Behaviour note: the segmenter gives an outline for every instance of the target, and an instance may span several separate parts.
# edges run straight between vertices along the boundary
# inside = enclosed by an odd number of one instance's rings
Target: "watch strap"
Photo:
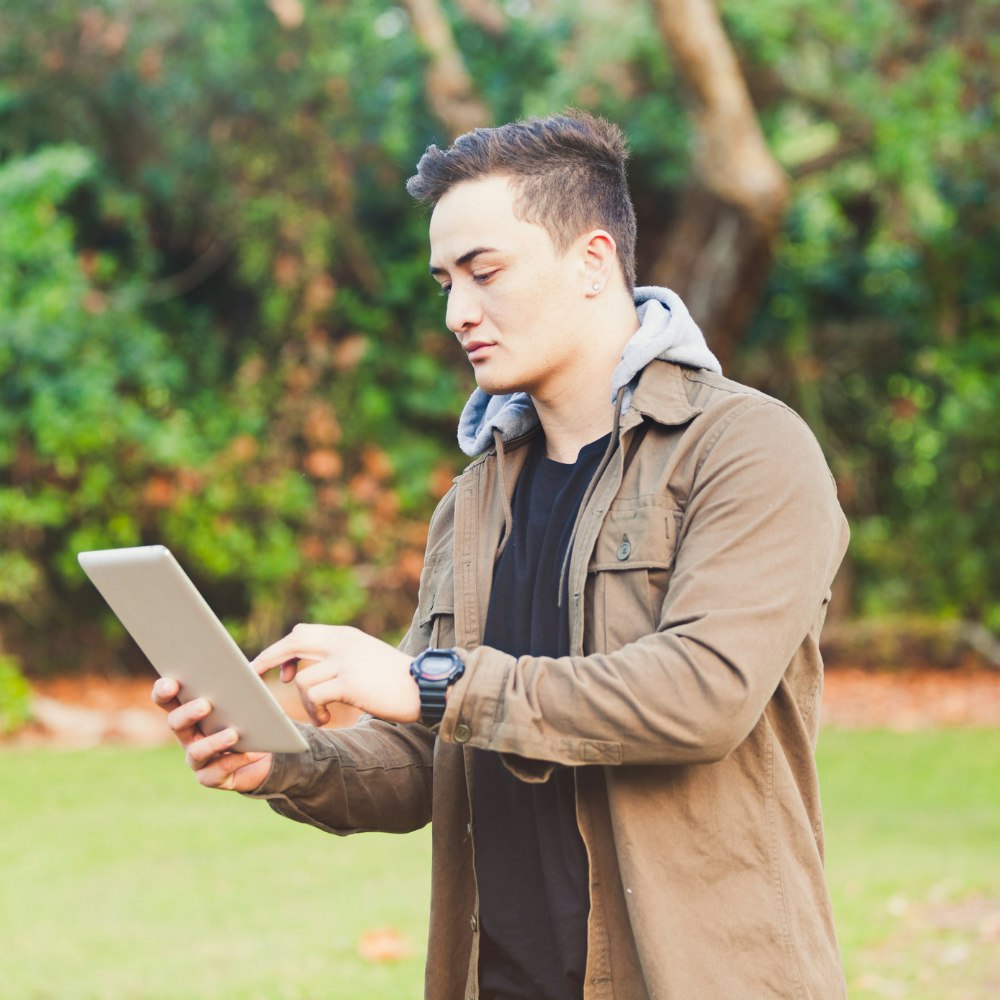
[[[447,677],[433,680],[425,679],[418,679],[418,685],[420,692],[420,722],[429,727],[437,725],[442,721],[446,706],[446,692],[451,682]]]

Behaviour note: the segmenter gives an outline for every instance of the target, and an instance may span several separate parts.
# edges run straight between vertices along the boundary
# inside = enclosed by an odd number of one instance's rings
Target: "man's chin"
[[[485,374],[480,377],[477,373],[476,381],[477,385],[480,390],[489,395],[497,396],[511,394],[519,390],[517,386],[509,383],[511,382],[495,377],[491,378]]]

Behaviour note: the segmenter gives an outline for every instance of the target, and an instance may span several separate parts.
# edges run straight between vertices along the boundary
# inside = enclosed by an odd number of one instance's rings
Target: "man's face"
[[[446,324],[457,336],[474,369],[477,384],[490,395],[522,390],[546,402],[566,382],[574,362],[576,315],[586,278],[577,252],[558,253],[544,228],[518,219],[514,213],[515,194],[507,177],[492,176],[456,185],[439,200],[430,219],[430,270],[447,294]]]

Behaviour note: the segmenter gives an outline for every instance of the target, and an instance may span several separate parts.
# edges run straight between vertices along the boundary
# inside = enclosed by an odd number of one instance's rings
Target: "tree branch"
[[[144,292],[143,298],[149,302],[161,302],[187,293],[200,285],[225,262],[232,252],[232,247],[223,239],[215,237],[207,249],[192,263],[176,274],[151,282]]]
[[[678,201],[679,212],[653,262],[651,278],[675,288],[687,301],[693,315],[704,326],[712,348],[724,363],[729,362],[767,282],[774,248],[790,199],[789,181],[767,146],[742,72],[712,0],[651,0],[660,32],[694,104],[693,119],[696,140],[694,181]]]
[[[501,8],[491,0],[456,0],[457,5],[469,20],[476,24],[485,32],[495,37],[501,37],[507,33],[509,24],[507,16]]]
[[[867,147],[869,139],[860,137],[844,137],[828,150],[788,167],[788,172],[794,181],[798,181],[827,170],[860,152]]]
[[[403,0],[411,18],[416,33],[427,52],[429,59],[425,85],[428,101],[434,114],[448,130],[452,138],[479,126],[487,125],[492,119],[486,106],[475,93],[469,73],[456,43],[448,20],[437,0]]]
[[[787,178],[768,149],[741,70],[712,0],[652,0],[660,31],[675,60],[676,67],[694,99],[697,140],[696,164],[701,182],[720,199],[740,208],[765,229],[776,229],[784,215],[790,193]]]

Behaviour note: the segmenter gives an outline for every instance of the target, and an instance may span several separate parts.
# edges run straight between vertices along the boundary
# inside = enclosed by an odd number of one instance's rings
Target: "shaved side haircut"
[[[628,289],[635,286],[636,219],[626,179],[627,142],[621,129],[605,120],[576,110],[560,115],[525,120],[493,128],[478,128],[457,138],[447,150],[431,144],[417,164],[417,173],[407,181],[406,190],[416,200],[434,206],[453,185],[494,175],[510,177],[516,188],[515,211],[519,219],[545,228],[558,252],[563,253],[579,235],[595,228],[605,229],[615,241],[618,258]]]

